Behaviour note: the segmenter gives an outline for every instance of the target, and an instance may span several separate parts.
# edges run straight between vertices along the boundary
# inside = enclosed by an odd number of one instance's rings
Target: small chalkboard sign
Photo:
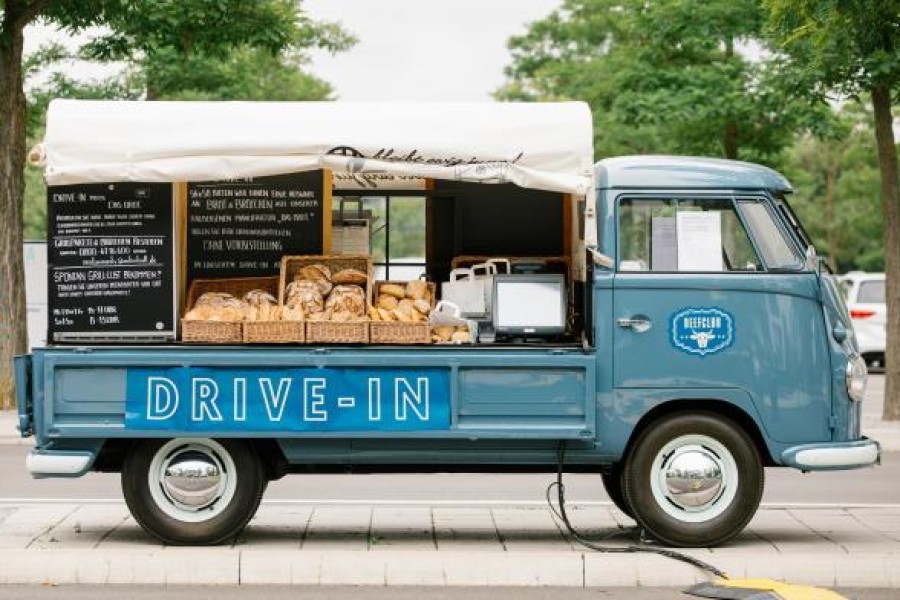
[[[278,273],[283,255],[323,254],[325,216],[324,172],[319,170],[239,180],[189,183],[187,189],[187,281],[197,278],[223,278],[273,275]]]
[[[75,341],[156,341],[174,339],[175,321],[173,186],[167,183],[107,183],[48,187],[48,278],[49,339],[56,342]]]

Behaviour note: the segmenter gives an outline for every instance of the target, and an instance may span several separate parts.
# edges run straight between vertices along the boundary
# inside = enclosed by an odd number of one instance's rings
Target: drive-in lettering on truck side
[[[791,467],[805,471],[860,468],[877,463],[880,446],[859,433],[866,372],[842,298],[789,205],[790,184],[769,168],[735,161],[665,156],[622,157],[593,163],[591,114],[584,103],[510,104],[347,105],[339,103],[221,103],[53,101],[41,154],[49,199],[49,345],[16,360],[20,432],[37,440],[26,466],[34,477],[78,477],[92,470],[120,472],[126,504],[145,531],[170,544],[216,544],[238,533],[255,513],[269,479],[310,471],[581,471],[598,473],[614,503],[663,545],[720,545],[743,530],[760,504],[765,467]]]

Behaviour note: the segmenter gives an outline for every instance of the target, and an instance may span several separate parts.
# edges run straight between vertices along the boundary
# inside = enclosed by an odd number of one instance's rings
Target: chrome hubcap
[[[664,476],[668,499],[675,504],[688,510],[701,508],[711,503],[720,495],[723,485],[722,466],[715,455],[706,448],[699,447],[679,448],[666,462]]]
[[[735,499],[738,489],[739,479],[736,461],[727,447],[712,437],[699,434],[687,434],[671,440],[657,452],[651,467],[649,481],[652,494],[659,508],[675,520],[687,523],[698,523],[710,521],[725,512]]]
[[[175,456],[164,469],[163,482],[166,493],[174,500],[188,507],[200,507],[208,505],[215,500],[218,495],[223,475],[218,465],[208,456],[199,452],[187,452]]]
[[[174,439],[163,445],[153,457],[148,473],[150,494],[157,506],[170,517],[183,522],[202,522],[216,517],[226,509],[234,498],[237,484],[237,475],[234,461],[228,451],[220,444],[214,440],[203,438]]]

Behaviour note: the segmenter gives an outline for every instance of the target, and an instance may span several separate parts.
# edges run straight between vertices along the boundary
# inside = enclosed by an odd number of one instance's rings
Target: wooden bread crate
[[[213,292],[227,293],[240,299],[248,292],[255,289],[261,289],[275,295],[277,291],[278,276],[266,277],[213,279],[196,279],[192,281],[188,291],[184,312],[187,313],[195,304],[199,297],[206,293]],[[194,343],[217,343],[221,344],[240,343],[244,341],[243,327],[244,321],[220,321],[188,320],[181,318],[181,338],[183,342]]]
[[[374,344],[431,344],[431,338],[430,327],[427,316],[423,314],[424,320],[420,322],[388,321],[369,321],[370,342]],[[387,284],[399,285],[405,287],[408,282],[392,281],[376,281],[373,285],[373,292],[372,297],[377,300],[381,286]],[[436,286],[434,282],[427,282],[427,288],[430,294],[432,307],[436,301]]]

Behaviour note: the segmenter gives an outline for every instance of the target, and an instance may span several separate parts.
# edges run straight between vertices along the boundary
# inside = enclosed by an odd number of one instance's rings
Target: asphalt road
[[[457,588],[411,587],[299,587],[265,586],[216,587],[204,586],[109,586],[6,586],[0,589],[5,600],[95,600],[105,598],[120,600],[228,600],[237,599],[294,600],[299,597],[308,600],[417,600],[426,597],[430,600],[557,600],[562,597],[568,600],[688,600],[697,598],[672,588],[535,588],[461,587]],[[862,589],[837,589],[838,593],[855,600],[895,600],[900,598],[900,590]]]

